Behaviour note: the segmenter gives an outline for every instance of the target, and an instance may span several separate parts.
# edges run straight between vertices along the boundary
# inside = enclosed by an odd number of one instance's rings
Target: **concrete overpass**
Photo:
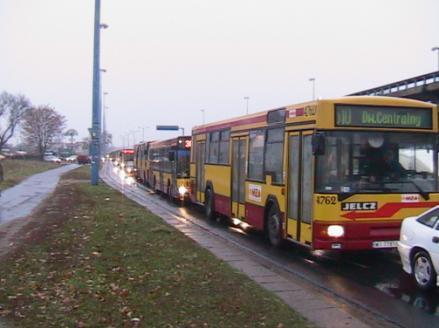
[[[439,70],[434,72],[414,77],[366,90],[350,94],[349,96],[369,95],[370,96],[386,96],[408,98],[431,102],[439,104]]]

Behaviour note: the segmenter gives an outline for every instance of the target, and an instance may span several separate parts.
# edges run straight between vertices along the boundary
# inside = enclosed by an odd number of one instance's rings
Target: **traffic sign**
[[[177,125],[157,125],[156,128],[156,130],[165,130],[170,131],[179,130],[179,126]]]

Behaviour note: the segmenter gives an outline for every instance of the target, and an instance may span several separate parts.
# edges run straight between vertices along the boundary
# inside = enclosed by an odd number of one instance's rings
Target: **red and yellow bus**
[[[146,174],[146,184],[155,190],[165,193],[171,197],[183,200],[189,198],[190,188],[190,162],[191,140],[191,136],[184,136],[162,141],[149,142],[145,147],[138,147],[139,152],[146,149],[147,153],[146,163],[139,162],[138,164]]]
[[[148,159],[149,146],[151,142],[143,142],[134,146],[135,153],[134,160],[134,165],[136,169],[136,177],[135,175],[136,180],[143,184],[147,184],[149,174],[150,170],[150,163]]]
[[[415,100],[385,97],[345,97],[337,99],[321,100],[289,106],[195,127],[192,133],[191,175],[192,201],[203,204],[208,218],[220,214],[264,232],[274,246],[287,239],[317,249],[358,250],[395,247],[402,219],[419,213],[439,203],[438,174],[438,114],[436,105]]]

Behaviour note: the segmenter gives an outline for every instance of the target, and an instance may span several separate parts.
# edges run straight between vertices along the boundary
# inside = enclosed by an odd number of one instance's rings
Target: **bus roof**
[[[175,138],[159,141],[154,141],[150,142],[150,148],[168,147],[173,146],[177,146],[178,142],[178,140],[189,140],[193,137],[189,136],[180,136]]]
[[[430,108],[437,105],[434,104],[412,99],[381,96],[346,96],[346,97],[323,99],[284,106],[246,115],[236,117],[202,125],[194,126],[192,130],[193,134],[197,134],[202,133],[245,125],[255,124],[259,123],[266,122],[267,114],[268,112],[278,110],[288,110],[310,106],[315,106],[319,104],[330,103],[344,104],[367,105],[401,106]]]

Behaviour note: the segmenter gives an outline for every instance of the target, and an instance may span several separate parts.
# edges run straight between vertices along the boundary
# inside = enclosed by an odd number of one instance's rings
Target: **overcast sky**
[[[246,113],[245,95],[249,97],[249,111],[254,112],[309,100],[312,96],[310,77],[316,78],[316,95],[323,98],[335,97],[437,70],[437,54],[430,49],[439,45],[439,0],[176,0],[102,0],[102,21],[111,26],[102,32],[101,64],[108,71],[103,77],[103,89],[108,92],[107,126],[118,146],[122,143],[122,136],[131,133],[130,140],[143,138],[141,127],[145,127],[145,140],[176,137],[176,132],[158,132],[153,129],[158,124],[181,125],[189,135],[192,126],[202,123],[202,108],[207,122],[233,117]],[[49,104],[68,119],[68,128],[76,128],[82,137],[88,136],[87,128],[91,126],[93,26],[94,0],[0,0],[0,91],[26,94],[35,105]]]

